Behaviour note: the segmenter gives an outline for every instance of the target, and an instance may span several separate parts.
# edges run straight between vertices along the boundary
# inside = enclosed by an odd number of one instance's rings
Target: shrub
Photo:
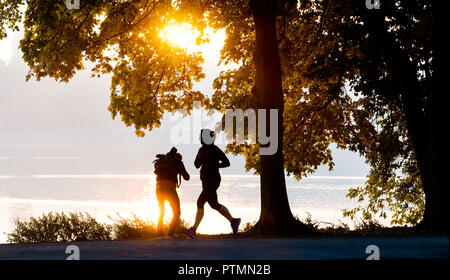
[[[32,217],[28,222],[17,219],[14,221],[15,227],[12,233],[8,234],[7,241],[11,243],[55,242],[66,242],[96,240],[118,240],[147,239],[157,237],[156,226],[153,222],[143,220],[135,215],[129,220],[118,215],[118,219],[109,217],[113,222],[112,224],[101,223],[87,213],[55,213],[51,212],[36,218]],[[176,229],[175,234],[177,236],[183,235],[183,231],[189,226],[185,221],[181,220]]]
[[[15,243],[46,242],[66,242],[75,241],[98,240],[110,240],[110,227],[107,225],[99,223],[87,213],[69,213],[69,216],[63,213],[55,213],[51,212],[36,218],[32,217],[29,222],[23,222],[17,219],[14,221],[15,227],[12,233],[8,234],[7,242]]]
[[[359,231],[370,232],[376,231],[382,229],[383,227],[377,220],[371,219],[372,220],[361,219],[359,223],[355,223],[355,230]]]
[[[133,219],[126,219],[119,216],[117,219],[109,218],[114,220],[116,222],[112,226],[112,232],[115,240],[127,240],[136,239],[151,238],[156,236],[156,228],[155,224],[149,221],[145,221],[133,214]]]

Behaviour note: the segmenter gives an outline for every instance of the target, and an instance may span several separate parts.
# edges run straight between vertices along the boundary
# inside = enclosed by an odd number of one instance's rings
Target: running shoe
[[[234,218],[231,222],[232,232],[233,230],[233,235],[236,235],[238,233],[240,222],[241,224],[241,219],[239,218],[235,219]]]
[[[188,228],[190,229],[185,229],[184,232],[186,234],[190,237],[194,239],[196,239],[196,231],[192,228]]]

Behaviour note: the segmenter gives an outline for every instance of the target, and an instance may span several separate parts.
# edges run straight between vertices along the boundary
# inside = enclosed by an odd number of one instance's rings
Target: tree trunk
[[[425,213],[424,222],[424,227],[429,229],[449,232],[449,214],[450,210],[448,201],[449,197],[449,184],[445,175],[448,171],[448,161],[449,157],[448,138],[444,136],[448,133],[448,124],[444,123],[447,118],[445,113],[447,109],[443,107],[447,104],[443,97],[444,86],[442,82],[442,47],[439,43],[439,39],[444,33],[437,21],[440,12],[446,10],[436,5],[441,1],[435,1],[432,7],[433,19],[434,17],[432,36],[433,60],[433,73],[432,82],[431,105],[429,110],[427,138],[427,167],[429,175],[429,181],[427,182],[431,190],[429,193],[430,198],[429,201],[430,205]]]
[[[270,126],[269,109],[278,109],[278,147],[277,152],[273,155],[260,155],[261,212],[259,220],[255,228],[259,233],[268,234],[286,234],[296,232],[304,225],[297,221],[293,216],[289,205],[285,181],[283,152],[282,148],[283,142],[283,114],[284,106],[282,86],[281,68],[276,35],[276,1],[266,0],[252,0],[250,3],[255,25],[256,35],[256,48],[254,58],[256,69],[255,92],[257,96],[258,109],[267,109],[266,126],[266,131],[268,136]]]
[[[429,231],[448,231],[448,184],[443,166],[438,160],[448,147],[439,131],[442,131],[439,106],[442,106],[441,89],[438,84],[440,80],[440,59],[436,59],[437,54],[435,49],[434,57],[433,86],[428,104],[424,104],[423,98],[425,94],[421,92],[415,65],[410,61],[406,53],[397,46],[394,40],[384,27],[384,15],[373,13],[364,19],[369,29],[369,32],[378,48],[389,58],[387,62],[392,70],[394,80],[401,85],[403,90],[400,94],[400,99],[407,127],[409,139],[412,144],[415,154],[425,195],[425,207],[423,219],[417,228]]]

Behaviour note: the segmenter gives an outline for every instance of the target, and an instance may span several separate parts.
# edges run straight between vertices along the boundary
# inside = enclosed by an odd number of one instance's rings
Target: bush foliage
[[[156,225],[150,221],[146,221],[134,215],[132,219],[127,219],[120,216],[117,218],[109,218],[114,222],[111,224],[105,223],[101,223],[87,213],[56,213],[50,212],[36,218],[32,217],[28,222],[17,219],[14,221],[15,225],[14,230],[8,234],[7,241],[11,243],[55,242],[65,242],[97,240],[120,240],[143,239],[153,238],[157,236],[156,231]],[[181,235],[187,225],[182,219],[177,228],[175,235]]]

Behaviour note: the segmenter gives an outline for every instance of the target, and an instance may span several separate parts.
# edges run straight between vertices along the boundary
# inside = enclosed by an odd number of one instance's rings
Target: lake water
[[[31,217],[54,211],[61,212],[78,211],[87,212],[101,221],[111,221],[109,217],[119,215],[123,217],[130,217],[134,214],[143,218],[155,221],[158,213],[155,195],[155,177],[151,172],[147,174],[41,174],[17,175],[0,175],[0,243],[6,242],[6,233],[11,232],[15,218],[27,220]],[[349,221],[342,218],[342,209],[354,206],[354,202],[345,197],[349,188],[364,184],[365,177],[331,176],[311,176],[299,182],[291,178],[287,179],[288,194],[292,212],[303,219],[308,211],[318,221],[337,224],[338,220]],[[248,175],[240,175],[224,174],[222,178],[222,183],[218,192],[219,202],[227,206],[234,217],[241,217],[244,224],[259,219],[260,201],[259,177]],[[179,192],[181,202],[182,218],[191,224],[194,220],[196,208],[196,200],[201,190],[201,183],[198,175],[193,175],[189,182],[183,182]],[[204,219],[197,232],[202,233],[217,233],[230,232],[229,223],[207,205]]]

